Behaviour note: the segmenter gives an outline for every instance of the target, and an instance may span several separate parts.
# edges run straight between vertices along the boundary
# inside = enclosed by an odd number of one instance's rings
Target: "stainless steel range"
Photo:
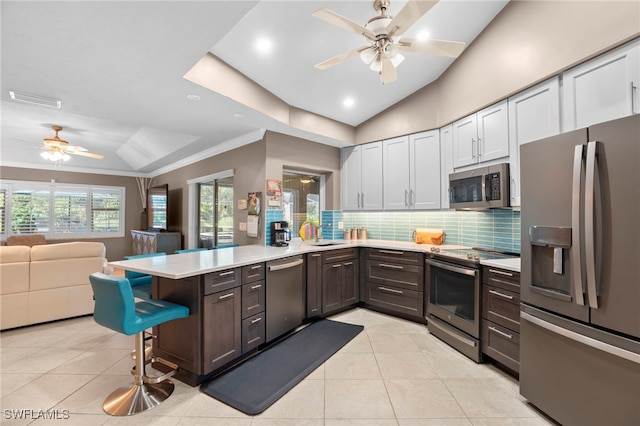
[[[518,257],[518,253],[510,253],[500,252],[478,248],[464,249],[440,250],[436,247],[426,257],[426,284],[427,290],[425,294],[426,316],[429,332],[452,346],[465,355],[477,362],[481,362],[480,331],[481,305],[481,274],[480,261],[490,259],[504,259]]]

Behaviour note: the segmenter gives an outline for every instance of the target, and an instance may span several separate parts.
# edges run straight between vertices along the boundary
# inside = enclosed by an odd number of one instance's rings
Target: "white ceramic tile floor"
[[[0,421],[3,425],[52,424],[77,425],[235,425],[258,426],[283,425],[326,426],[404,426],[417,425],[440,426],[533,426],[553,424],[528,404],[519,394],[516,380],[489,364],[476,364],[429,334],[426,326],[363,309],[355,309],[336,315],[332,319],[366,326],[364,331],[272,406],[257,416],[248,416],[200,392],[198,388],[177,381],[173,395],[161,405],[147,412],[128,417],[110,417],[102,412],[102,402],[113,390],[130,382],[129,368],[133,365],[129,355],[133,340],[97,325],[91,316],[0,332]],[[25,420],[12,418],[12,410],[34,410]],[[36,418],[44,413],[68,417],[64,420]]]

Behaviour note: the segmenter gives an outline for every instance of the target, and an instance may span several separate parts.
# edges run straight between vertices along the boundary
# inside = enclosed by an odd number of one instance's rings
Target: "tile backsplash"
[[[437,228],[444,229],[446,237],[445,244],[454,244],[520,253],[520,211],[504,209],[494,209],[481,211],[389,212],[356,212],[322,211],[322,223],[331,223],[330,232],[325,232],[325,238],[340,239],[343,231],[337,229],[338,221],[342,221],[345,228],[366,226],[368,238],[401,241],[411,241],[413,231],[417,228]]]

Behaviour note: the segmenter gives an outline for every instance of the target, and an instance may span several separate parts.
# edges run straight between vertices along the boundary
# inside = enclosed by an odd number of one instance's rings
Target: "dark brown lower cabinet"
[[[261,344],[265,342],[265,329],[264,311],[255,315],[242,320],[242,354],[246,353],[256,348]]]
[[[520,328],[520,298],[519,273],[485,266],[482,271],[483,286],[482,303],[481,342],[482,353],[495,360],[519,374],[520,346],[519,332]]]
[[[320,316],[322,313],[322,253],[309,253],[306,257],[306,313],[305,317],[310,318]]]
[[[376,309],[416,321],[425,322],[424,313],[424,258],[422,253],[380,249],[366,248],[364,252],[362,264],[364,269],[362,290],[364,303],[372,309]]]
[[[359,271],[357,257],[350,260],[329,262],[322,265],[322,292],[322,314],[328,314],[335,312],[351,305],[355,305],[359,300]]]
[[[203,319],[203,374],[207,374],[237,358],[242,354],[241,295],[240,287],[204,296]]]

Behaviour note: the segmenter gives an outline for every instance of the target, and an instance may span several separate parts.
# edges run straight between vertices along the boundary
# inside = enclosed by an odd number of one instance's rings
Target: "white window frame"
[[[197,248],[199,239],[198,233],[199,209],[198,203],[199,199],[198,194],[198,184],[203,183],[209,183],[218,180],[233,177],[235,172],[234,168],[205,176],[195,178],[187,180],[188,190],[188,214],[187,237],[186,249]]]
[[[8,180],[0,180],[0,188],[6,191],[5,204],[4,232],[0,234],[0,239],[5,240],[12,235],[22,235],[12,233],[11,228],[12,208],[12,195],[15,190],[36,190],[49,192],[49,228],[47,232],[35,232],[43,235],[48,239],[54,240],[77,239],[88,239],[121,238],[125,236],[126,188],[114,186],[74,184],[51,182]],[[65,191],[86,191],[86,208],[87,232],[55,232],[55,193]],[[108,232],[92,232],[91,227],[92,215],[93,195],[100,192],[106,192],[114,194],[120,198],[119,215],[119,230]]]

